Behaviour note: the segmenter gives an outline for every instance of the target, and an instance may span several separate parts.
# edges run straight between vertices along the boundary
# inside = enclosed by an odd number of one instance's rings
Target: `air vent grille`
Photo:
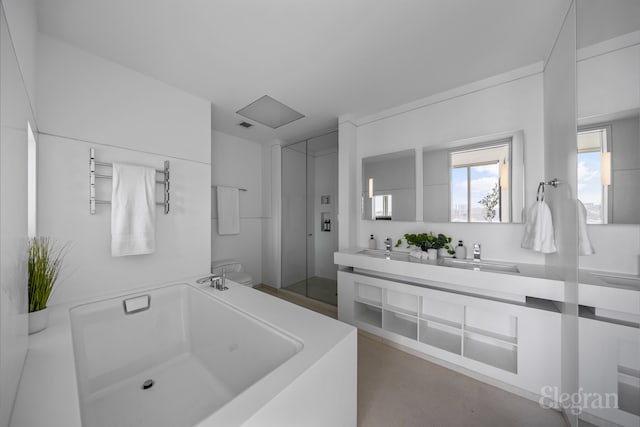
[[[249,128],[253,126],[252,124],[245,121],[243,121],[238,124],[238,125],[245,128]]]

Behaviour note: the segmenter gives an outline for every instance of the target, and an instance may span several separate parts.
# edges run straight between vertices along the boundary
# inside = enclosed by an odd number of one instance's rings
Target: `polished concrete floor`
[[[492,426],[553,427],[566,425],[560,412],[542,408],[535,402],[515,395],[419,358],[385,344],[382,340],[372,335],[361,332],[358,336],[358,426],[365,427]],[[337,318],[335,307],[283,290],[279,290],[258,284],[257,289],[331,317]]]
[[[541,408],[537,403],[481,382],[391,347],[360,332],[358,339],[358,426],[373,427],[401,426],[406,427],[445,426],[532,426],[566,426],[562,415],[557,411]]]

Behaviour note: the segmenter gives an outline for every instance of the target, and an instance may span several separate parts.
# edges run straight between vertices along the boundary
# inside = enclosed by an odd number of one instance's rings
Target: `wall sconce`
[[[508,178],[509,176],[508,165],[504,159],[500,164],[500,187],[503,191],[504,190],[508,189]]]
[[[611,152],[601,152],[601,182],[603,186],[607,186],[611,184]]]
[[[372,199],[374,194],[373,189],[373,178],[369,178],[368,183],[368,196],[371,200]]]

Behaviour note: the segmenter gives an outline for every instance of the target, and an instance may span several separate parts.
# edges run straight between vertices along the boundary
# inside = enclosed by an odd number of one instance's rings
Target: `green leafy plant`
[[[456,252],[451,245],[452,238],[440,233],[436,235],[430,232],[431,233],[411,234],[405,234],[404,239],[408,244],[407,248],[413,246],[418,247],[425,251],[429,249],[446,249],[449,254],[453,254]],[[399,239],[394,247],[399,247],[402,243],[402,239]]]
[[[47,308],[47,303],[57,279],[60,271],[65,253],[66,246],[58,247],[54,244],[46,237],[33,237],[29,243],[28,266],[28,284],[29,312],[34,312]]]

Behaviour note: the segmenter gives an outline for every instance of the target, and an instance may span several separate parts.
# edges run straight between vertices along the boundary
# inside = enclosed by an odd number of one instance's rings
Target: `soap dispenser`
[[[371,234],[370,237],[368,245],[369,249],[376,249],[377,245],[376,239],[375,239],[373,234]]]
[[[466,249],[464,245],[462,240],[459,240],[458,244],[455,249],[455,258],[460,259],[465,259],[466,257]]]

